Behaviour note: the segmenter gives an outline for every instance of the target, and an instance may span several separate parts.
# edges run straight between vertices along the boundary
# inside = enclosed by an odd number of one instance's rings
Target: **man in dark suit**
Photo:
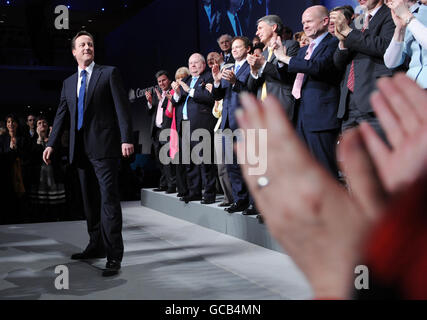
[[[228,34],[222,34],[217,40],[219,46],[221,50],[221,53],[223,57],[224,61],[225,64],[232,63],[234,63],[234,59],[231,53],[231,42],[232,38],[233,37]]]
[[[373,0],[363,1],[359,0],[360,4],[366,6],[366,15],[362,15],[349,26],[343,14],[339,11],[331,12],[331,20],[335,25],[335,35],[340,41],[334,56],[334,64],[341,70],[345,70],[345,75],[341,87],[341,94],[338,112],[338,117],[343,120],[342,125],[343,131],[356,126],[363,121],[367,121],[384,140],[384,133],[374,113],[369,100],[370,95],[376,88],[377,79],[384,76],[392,76],[392,70],[388,69],[384,64],[383,56],[393,36],[395,26],[389,8],[383,4],[383,0]]]
[[[204,52],[209,52],[215,50],[215,42],[217,38],[220,33],[220,17],[221,15],[217,5],[216,1],[210,0],[201,0],[198,5],[199,15],[199,26],[200,34],[199,38],[200,42],[200,46]]]
[[[268,94],[275,95],[280,101],[284,107],[286,112],[292,121],[294,117],[294,99],[292,95],[292,86],[296,75],[287,71],[287,66],[279,61],[275,55],[272,48],[267,48],[262,55],[253,54],[249,54],[247,58],[251,71],[248,80],[248,90],[257,94],[257,97],[263,101]],[[278,38],[282,34],[283,24],[281,18],[276,15],[269,15],[258,19],[257,34],[263,44],[267,47]],[[288,56],[294,56],[298,53],[299,47],[298,42],[291,40],[287,40],[283,42],[288,52]],[[251,205],[243,213],[250,215],[257,215],[258,213],[251,198]]]
[[[288,71],[297,73],[292,93],[295,98],[298,109],[297,131],[315,158],[338,180],[338,170],[335,151],[338,136],[340,131],[341,121],[337,119],[337,112],[339,101],[341,74],[334,66],[333,57],[339,41],[328,33],[329,18],[327,8],[323,6],[312,6],[305,10],[302,17],[305,35],[310,39],[310,45],[301,49],[296,57],[288,57],[280,41],[276,43],[275,55],[281,61],[288,65]]]
[[[257,34],[264,46],[268,47],[261,56],[257,55],[248,55],[248,62],[251,67],[251,75],[248,80],[248,89],[252,92],[257,93],[257,97],[263,101],[268,94],[275,95],[284,106],[290,119],[293,120],[294,116],[294,99],[292,95],[292,89],[295,77],[295,74],[288,72],[286,65],[280,62],[274,54],[273,49],[269,47],[271,43],[275,41],[282,33],[283,25],[282,20],[277,15],[269,15],[258,19]],[[288,56],[294,56],[298,53],[299,47],[298,41],[290,40],[282,42],[287,49]]]
[[[66,118],[70,121],[69,161],[77,167],[82,193],[84,209],[86,215],[88,231],[90,237],[89,244],[83,252],[71,255],[71,259],[87,259],[107,257],[107,261],[103,276],[109,276],[117,274],[120,268],[123,255],[122,222],[122,214],[118,189],[118,163],[121,156],[129,157],[134,151],[132,140],[132,129],[127,96],[118,71],[115,67],[96,65],[94,61],[94,41],[91,34],[81,30],[72,40],[72,52],[78,64],[78,71],[64,81],[60,101],[47,147],[43,154],[43,160],[49,165],[53,152],[60,140],[61,131],[66,125]]]
[[[151,117],[151,129],[152,143],[155,157],[161,173],[159,187],[153,190],[156,192],[163,191],[167,193],[176,193],[176,185],[175,168],[172,163],[164,165],[159,158],[161,148],[166,142],[163,143],[159,141],[160,134],[163,129],[170,129],[170,125],[169,120],[166,114],[167,105],[169,101],[166,96],[171,88],[171,82],[170,77],[167,71],[161,70],[154,75],[161,92],[155,89],[156,94],[153,96],[150,91],[146,91],[147,106],[148,106]]]
[[[233,36],[245,36],[248,31],[248,14],[246,14],[247,10],[242,7],[244,6],[248,7],[246,1],[238,0],[227,0],[223,3],[224,8],[221,13],[220,26],[220,30],[221,34],[229,34]]]
[[[215,202],[216,192],[216,167],[213,162],[213,135],[216,119],[212,114],[212,110],[215,101],[212,95],[205,87],[207,83],[212,83],[213,81],[210,70],[206,70],[206,64],[205,59],[200,53],[195,53],[189,57],[189,68],[191,76],[173,83],[172,87],[174,91],[174,99],[177,105],[176,114],[176,119],[178,130],[182,140],[182,146],[179,151],[183,153],[180,157],[185,157],[188,152],[186,167],[189,194],[179,199],[186,202],[201,200],[201,204],[210,204]],[[189,159],[194,149],[205,138],[210,138],[207,151],[206,148],[197,153],[202,159]],[[191,141],[190,136],[198,129],[204,129],[203,133],[209,135],[195,141]],[[202,201],[202,174],[204,175],[204,192]],[[201,160],[199,164],[193,160]]]
[[[223,100],[222,119],[220,127],[223,137],[223,160],[225,160],[228,175],[231,183],[234,203],[228,208],[224,210],[230,213],[247,210],[249,204],[249,194],[242,175],[240,168],[233,154],[233,133],[238,127],[235,115],[236,110],[241,107],[239,96],[241,92],[247,91],[247,81],[249,77],[250,69],[249,65],[246,60],[247,55],[250,50],[250,40],[245,37],[235,37],[232,42],[232,53],[235,60],[234,68],[220,71],[219,66],[215,64],[212,70],[214,81],[213,93],[215,100]]]

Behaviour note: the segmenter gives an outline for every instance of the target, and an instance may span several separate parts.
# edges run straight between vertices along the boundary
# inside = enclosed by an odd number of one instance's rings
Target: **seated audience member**
[[[48,221],[58,221],[65,210],[66,194],[64,184],[64,175],[61,168],[61,158],[52,158],[52,165],[45,164],[42,159],[42,154],[46,147],[49,137],[49,128],[47,118],[41,116],[36,119],[36,127],[37,139],[36,143],[32,145],[31,152],[31,184],[29,192],[29,197],[33,208],[32,217],[33,222]]]
[[[26,201],[24,197],[26,194],[24,174],[24,163],[28,163],[28,156],[29,144],[25,134],[23,134],[20,127],[18,118],[14,114],[9,114],[6,118],[6,126],[7,132],[0,136],[0,167],[2,180],[0,189],[1,203],[4,204],[0,217],[1,223],[17,223],[23,222],[25,213],[25,206]]]
[[[350,6],[339,6],[334,8],[329,12],[331,13],[332,12],[339,11],[343,13],[347,21],[347,25],[348,23],[350,25],[353,19],[354,13],[354,9]],[[328,27],[328,32],[332,34],[333,35],[335,35],[335,26],[333,22],[331,20]]]
[[[406,4],[407,0],[395,0],[386,2],[392,10],[392,14],[393,20],[396,26],[393,38],[384,56],[385,65],[389,68],[395,68],[403,64],[406,58],[410,59],[407,75],[418,83],[422,88],[427,89],[427,47],[423,47],[419,41],[427,32],[427,0],[423,0],[416,13],[411,13]]]
[[[379,91],[372,94],[370,101],[387,136],[390,145],[385,144],[369,124],[364,123],[344,134],[339,150],[343,162],[342,169],[345,173],[351,189],[350,193],[331,177],[313,158],[297,136],[278,101],[273,97],[268,97],[263,104],[250,95],[241,96],[245,110],[236,114],[240,127],[244,129],[266,129],[268,133],[267,154],[261,155],[260,161],[266,161],[267,169],[263,176],[248,175],[249,165],[243,164],[242,171],[268,228],[305,275],[311,285],[316,299],[380,298],[427,299],[427,279],[425,275],[427,253],[427,224],[426,220],[427,206],[425,200],[427,189],[427,93],[404,75],[399,74],[392,78],[379,79],[377,86]],[[355,285],[356,267],[365,264],[369,271],[369,290],[356,290]],[[238,159],[244,159],[245,141],[237,144]]]
[[[37,141],[37,137],[36,126],[35,121],[36,123],[36,119],[35,115],[31,114],[28,114],[26,122],[28,133],[28,135],[32,141]]]

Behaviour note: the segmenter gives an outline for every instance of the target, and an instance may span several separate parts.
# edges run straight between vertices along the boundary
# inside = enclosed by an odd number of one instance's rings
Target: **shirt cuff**
[[[152,104],[149,102],[147,102],[147,105],[150,110],[152,108]]]
[[[214,83],[214,87],[217,88],[219,88],[221,84],[221,82],[218,83],[218,85],[215,81]]]
[[[191,90],[190,88],[189,95],[189,96],[193,98],[194,96],[195,90],[193,87]]]

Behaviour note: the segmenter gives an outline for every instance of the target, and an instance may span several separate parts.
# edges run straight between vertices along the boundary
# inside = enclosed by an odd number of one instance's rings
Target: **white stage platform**
[[[122,203],[124,219],[123,233],[125,244],[125,251],[121,274],[111,278],[102,278],[101,270],[105,264],[105,259],[89,261],[74,261],[69,258],[72,253],[79,252],[86,246],[88,238],[85,221],[0,226],[0,299],[87,299],[91,300],[104,299],[185,300],[189,299],[218,300],[270,300],[303,299],[310,298],[312,294],[309,286],[301,273],[287,255],[260,247],[234,237],[181,220],[141,206],[139,202]],[[57,290],[54,285],[57,275],[54,271],[57,265],[65,265],[69,270],[69,290]]]

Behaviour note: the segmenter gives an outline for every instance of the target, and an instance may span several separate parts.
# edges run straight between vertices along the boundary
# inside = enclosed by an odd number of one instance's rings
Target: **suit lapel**
[[[74,116],[75,118],[77,106],[77,92],[78,76],[78,72],[75,72],[69,80],[69,85],[67,85],[67,91],[66,93],[67,99],[70,103],[70,114]]]
[[[372,18],[369,22],[369,26],[367,30],[377,27],[378,23],[382,22],[384,14],[386,14],[389,9],[384,3],[381,8],[378,11]]]
[[[329,33],[317,46],[312,54],[310,58],[310,60],[316,57],[323,49],[326,45],[328,41],[331,36]]]
[[[237,74],[236,75],[237,78],[243,71],[244,73],[244,69],[245,71],[247,67],[248,68],[249,65],[248,64],[246,60],[240,68]]]
[[[99,66],[95,64],[94,69],[93,67],[93,72],[90,78],[88,90],[87,95],[87,97],[85,101],[85,109],[86,111],[87,107],[89,104],[94,92],[96,86],[100,76],[102,74],[102,70],[100,70]]]

